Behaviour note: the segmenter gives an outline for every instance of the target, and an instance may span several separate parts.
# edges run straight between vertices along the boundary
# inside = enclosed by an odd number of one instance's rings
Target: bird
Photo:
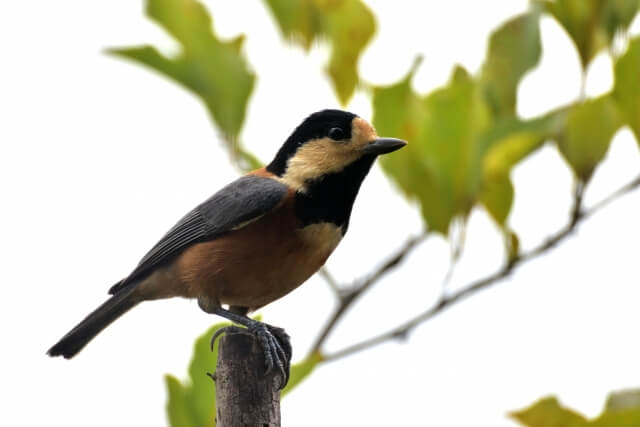
[[[357,115],[343,110],[327,109],[312,113],[301,122],[284,142],[271,162],[264,167],[247,173],[224,187],[184,216],[145,254],[132,272],[109,289],[110,298],[91,313],[48,350],[47,355],[72,358],[108,325],[141,302],[174,297],[195,298],[203,311],[225,318],[256,337],[264,353],[267,373],[277,366],[282,376],[282,388],[288,379],[292,351],[289,337],[283,329],[248,317],[250,313],[284,296],[299,286],[321,268],[347,232],[354,202],[363,181],[378,156],[396,151],[408,143],[400,139],[379,137],[371,124]],[[211,346],[219,334],[222,330],[212,337]]]

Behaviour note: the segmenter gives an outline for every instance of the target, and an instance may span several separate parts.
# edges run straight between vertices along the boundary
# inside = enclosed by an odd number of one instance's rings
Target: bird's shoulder
[[[273,175],[263,169],[259,169],[237,179],[221,189],[194,209],[198,214],[207,227],[207,232],[228,231],[247,221],[264,214],[272,209],[281,202],[290,191],[287,185],[281,182]]]
[[[281,203],[290,192],[288,187],[263,169],[252,172],[237,179],[221,189],[184,216],[147,252],[130,275],[112,287],[108,292],[113,294],[127,284],[136,282],[145,277],[157,268],[167,264],[188,247],[199,242],[216,239],[221,236],[238,229],[256,220],[272,210]]]

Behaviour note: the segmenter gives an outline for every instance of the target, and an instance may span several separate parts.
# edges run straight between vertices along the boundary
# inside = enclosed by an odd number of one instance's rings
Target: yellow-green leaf
[[[567,114],[567,121],[565,130],[558,138],[557,142],[560,151],[578,177],[584,181],[588,181],[599,162],[603,159],[609,147],[612,138],[622,124],[615,104],[609,95],[576,104],[570,108]]]
[[[508,114],[497,118],[491,114],[486,99],[481,92],[480,85],[461,68],[457,68],[450,83],[424,97],[416,95],[411,87],[411,80],[420,61],[416,62],[406,77],[392,86],[373,88],[374,123],[380,134],[395,136],[410,141],[407,147],[380,160],[383,169],[409,198],[419,201],[423,217],[429,229],[447,234],[452,219],[456,217],[464,218],[476,203],[481,202],[506,233],[510,231],[505,223],[512,205],[514,191],[509,175],[512,168],[548,140],[556,137],[566,123],[566,109],[555,110],[541,117],[524,121]]]
[[[522,77],[538,64],[541,54],[541,46],[539,26],[539,15],[537,7],[533,6],[531,11],[511,19],[501,26],[491,34],[488,47],[487,58],[482,69],[481,79],[489,104],[496,115],[508,114],[515,115],[517,86]]]
[[[169,425],[173,427],[198,427],[199,425],[193,418],[193,413],[185,395],[185,388],[173,375],[165,375],[165,382],[167,389],[168,398],[166,407]]]
[[[411,88],[411,81],[423,58],[417,58],[407,76],[392,86],[375,88],[373,99],[373,122],[379,134],[384,135],[390,135],[410,142],[406,147],[394,153],[384,156],[380,160],[382,167],[393,179],[407,197],[417,197],[416,183],[426,180],[425,173],[418,158],[418,147],[419,127],[424,119],[425,110],[423,103]]]
[[[312,373],[315,368],[323,359],[322,355],[318,352],[313,352],[302,361],[291,366],[290,377],[286,387],[282,391],[281,397],[283,397],[290,392]]]
[[[640,144],[640,37],[636,37],[630,41],[628,49],[624,55],[619,58],[615,64],[615,84],[613,96],[622,112],[625,121],[632,129],[636,137],[637,142]]]
[[[173,57],[164,56],[151,46],[145,46],[111,49],[111,53],[142,63],[168,77],[191,91],[204,102],[213,120],[230,141],[235,141],[244,122],[248,100],[254,86],[255,76],[250,70],[241,51],[243,38],[239,37],[227,42],[219,40],[214,34],[210,15],[202,4],[195,0],[148,0],[146,12],[149,17],[162,27],[178,41],[181,47],[181,52]]]
[[[170,374],[165,376],[168,394],[167,413],[171,427],[208,427],[215,426],[215,385],[207,373],[212,373],[216,367],[218,355],[218,342],[216,342],[212,352],[210,348],[210,339],[218,330],[231,324],[225,322],[214,325],[196,339],[192,357],[188,370],[189,374],[189,379],[183,383]],[[290,392],[312,373],[315,368],[323,359],[321,353],[313,353],[299,363],[292,365],[290,378],[286,387],[282,392],[282,397]],[[260,316],[256,316],[255,320],[260,320]]]
[[[640,425],[640,390],[627,390],[619,392],[614,392],[608,397],[604,412],[589,425],[594,427],[634,427]]]
[[[500,175],[489,180],[485,180],[482,191],[480,195],[480,200],[494,220],[499,224],[504,224],[511,209],[514,196],[514,188],[508,175]]]
[[[626,30],[632,22],[640,7],[640,0],[600,0],[605,2],[602,5],[604,9],[602,13],[602,17],[601,22],[607,34],[609,41],[612,41],[617,32]]]
[[[339,99],[342,104],[346,104],[353,94],[359,80],[357,70],[357,64],[362,51],[371,39],[375,31],[375,20],[373,14],[361,0],[265,0],[269,9],[274,16],[283,35],[288,39],[308,49],[316,39],[328,39],[331,44],[331,54],[327,70]]]
[[[640,409],[640,389],[629,389],[625,390],[611,393],[608,398],[605,407],[605,411],[621,411],[629,409]]]
[[[426,212],[432,212],[441,217],[436,221],[448,226],[450,219],[459,214],[466,215],[474,203],[479,190],[482,170],[483,151],[478,136],[488,128],[490,119],[488,107],[481,96],[475,82],[464,69],[459,67],[454,70],[453,78],[447,87],[433,92],[425,98],[425,119],[422,124],[421,137],[419,141],[422,157],[433,179],[434,199],[428,202],[440,201],[444,202],[441,207],[425,206]]]
[[[514,418],[523,425],[529,427],[580,427],[587,426],[587,420],[579,414],[571,410],[561,406],[555,397],[550,397],[541,400],[530,407],[520,411],[513,412],[509,415]]]
[[[182,383],[169,374],[166,378],[169,395],[167,407],[169,419],[173,427],[180,427],[184,425],[198,427],[210,427],[215,425],[215,385],[213,381],[207,374],[215,371],[218,353],[218,345],[217,341],[212,352],[210,348],[210,339],[216,331],[231,324],[225,322],[214,325],[196,339],[192,357],[188,370],[190,379]],[[173,419],[178,420],[189,419],[191,424],[174,423]]]
[[[186,390],[186,396],[192,408],[200,426],[211,426],[215,417],[215,384],[207,374],[215,371],[218,355],[218,342],[216,342],[213,351],[211,351],[210,342],[211,338],[216,331],[230,324],[225,322],[217,324],[208,329],[205,333],[199,336],[194,344],[193,355],[188,370],[190,382],[190,386]]]
[[[636,409],[631,409],[612,412],[605,412],[598,418],[588,425],[591,427],[635,427],[640,426],[640,408],[634,408]]]
[[[323,25],[321,16],[313,1],[305,0],[300,1],[292,0],[265,0],[270,11],[273,15],[278,25],[283,36],[292,42],[300,45],[307,50],[311,47],[312,43],[318,34],[322,34],[323,30]]]
[[[640,2],[636,0],[554,0],[545,2],[546,9],[559,23],[566,31],[577,48],[583,69],[586,69],[589,63],[599,51],[611,45],[616,34],[627,29],[637,12]]]
[[[540,118],[523,121],[513,118],[506,118],[495,123],[483,136],[483,145],[487,146],[483,164],[483,179],[480,200],[490,214],[497,223],[504,227],[506,220],[511,208],[514,194],[513,186],[509,176],[512,168],[538,148],[548,139],[553,137],[563,123],[564,113],[561,109],[550,113]]]
[[[487,129],[490,121],[490,113],[476,83],[463,68],[456,68],[448,85],[422,98],[414,94],[410,86],[413,71],[400,82],[392,86],[374,88],[374,123],[380,133],[407,139],[409,143],[407,148],[384,158],[382,162],[383,168],[398,184],[407,195],[419,201],[423,217],[429,228],[447,235],[451,220],[457,216],[466,216],[475,202],[480,186],[483,151],[478,136]]]
[[[566,31],[576,47],[580,58],[583,69],[586,69],[589,63],[602,47],[606,46],[606,34],[598,24],[602,0],[553,0],[545,3],[549,12]]]
[[[627,390],[621,392],[611,393],[603,412],[595,419],[589,420],[570,409],[561,406],[554,397],[545,398],[526,409],[509,414],[526,427],[635,427],[640,425],[640,390]]]

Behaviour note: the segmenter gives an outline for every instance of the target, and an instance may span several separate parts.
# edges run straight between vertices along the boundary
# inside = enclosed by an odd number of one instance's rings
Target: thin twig
[[[446,292],[446,290],[453,277],[455,270],[462,255],[465,244],[466,236],[466,224],[464,219],[460,217],[455,221],[459,221],[458,231],[458,235],[450,238],[451,246],[450,263],[441,285],[442,292]]]
[[[318,352],[338,322],[353,303],[384,275],[391,270],[399,265],[402,260],[421,242],[427,238],[428,232],[425,231],[423,234],[410,238],[396,253],[391,256],[376,270],[372,274],[361,280],[355,282],[357,284],[350,288],[338,287],[341,293],[338,305],[334,312],[320,332],[313,345],[311,352]]]
[[[568,223],[556,233],[552,235],[539,245],[529,251],[516,256],[502,268],[495,273],[471,283],[459,291],[448,296],[444,296],[432,307],[402,324],[379,335],[346,347],[336,352],[324,355],[323,361],[333,361],[372,347],[393,339],[404,339],[413,328],[439,314],[468,297],[499,282],[512,273],[517,266],[538,256],[548,251],[571,234],[580,222],[591,216],[618,198],[635,189],[640,187],[640,175],[633,180],[623,186],[588,209],[582,210],[584,187],[583,183],[578,183],[575,190],[573,205]]]
[[[583,217],[585,218],[605,207],[616,199],[633,190],[640,186],[640,175],[634,179],[617,190],[608,196],[604,198],[595,204],[587,211],[583,213]]]
[[[341,301],[343,297],[344,291],[340,286],[334,277],[329,271],[326,266],[321,268],[318,272],[321,277],[325,280],[334,293],[335,296]]]

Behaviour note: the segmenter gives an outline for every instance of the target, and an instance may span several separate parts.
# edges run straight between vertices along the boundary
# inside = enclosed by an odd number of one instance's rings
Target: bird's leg
[[[215,307],[212,312],[235,323],[245,326],[246,328],[239,328],[235,326],[228,326],[217,331],[212,337],[210,345],[212,349],[217,338],[222,334],[226,332],[247,332],[255,336],[263,350],[265,359],[266,368],[265,375],[272,371],[274,366],[277,366],[282,376],[281,389],[287,384],[289,378],[290,364],[292,353],[292,349],[289,336],[282,328],[275,327],[240,314],[224,309],[221,307]]]

